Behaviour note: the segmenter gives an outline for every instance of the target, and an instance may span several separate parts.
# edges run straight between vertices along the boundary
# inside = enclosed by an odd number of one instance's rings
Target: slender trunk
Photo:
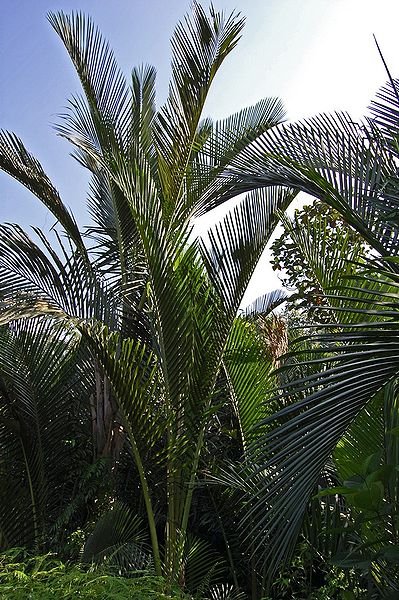
[[[239,585],[236,573],[236,569],[234,563],[233,557],[230,546],[228,538],[226,534],[225,528],[224,528],[222,519],[213,496],[212,492],[208,489],[212,504],[219,523],[220,528],[223,538],[225,545],[227,555],[234,584],[237,590],[239,589]]]
[[[28,461],[24,445],[21,439],[21,444],[22,450],[28,482],[31,500],[32,510],[32,514],[34,530],[35,547],[37,543],[39,538],[39,519],[34,490]]]
[[[183,560],[187,532],[188,522],[191,510],[195,481],[197,475],[201,450],[203,445],[205,428],[203,425],[197,437],[188,483],[184,482],[184,474],[185,470],[182,465],[172,467],[170,480],[168,488],[168,510],[167,535],[166,546],[168,551],[166,563],[167,567],[167,576],[171,583],[173,581],[184,587],[185,578]],[[173,459],[172,464],[177,460]]]
[[[120,422],[119,415],[118,406],[113,397],[108,377],[104,375],[97,361],[94,366],[95,370],[95,394],[90,397],[90,409],[91,413],[94,453],[94,459],[99,458],[111,458],[114,464],[117,459],[123,445],[124,433]]]
[[[184,538],[182,538],[181,526],[181,517],[182,495],[184,496],[184,491],[181,485],[182,475],[181,457],[176,452],[176,447],[177,443],[174,431],[170,430],[168,434],[167,488],[167,518],[165,536],[165,545],[166,549],[165,558],[165,573],[169,586],[173,583],[178,583],[182,580],[181,559],[184,548]]]
[[[176,504],[175,473],[172,462],[168,460],[167,471],[167,517],[165,535],[165,574],[167,579],[170,583],[173,581],[175,572],[175,564],[177,540]]]
[[[158,577],[162,575],[162,571],[159,547],[157,532],[156,530],[155,517],[152,505],[150,491],[143,464],[133,433],[126,424],[126,429],[131,446],[133,455],[138,472],[141,486],[142,493],[146,510],[152,548],[153,553],[155,573]]]

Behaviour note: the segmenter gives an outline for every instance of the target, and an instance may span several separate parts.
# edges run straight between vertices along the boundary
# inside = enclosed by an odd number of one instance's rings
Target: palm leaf
[[[40,199],[43,204],[50,210],[74,242],[79,250],[85,255],[86,250],[77,225],[73,216],[63,203],[57,191],[45,173],[39,162],[28,152],[20,139],[14,134],[4,131],[0,132],[0,168],[16,179]]]
[[[283,209],[290,204],[293,197],[291,191],[280,188],[264,189],[250,193],[237,207],[226,216],[221,224],[215,226],[208,234],[210,243],[209,250],[203,242],[204,257],[209,275],[217,291],[221,298],[227,314],[230,318],[235,316],[254,269],[277,223],[277,209]]]
[[[91,20],[80,13],[73,13],[69,16],[61,11],[57,13],[49,13],[48,18],[50,23],[63,42],[69,54],[81,81],[89,105],[89,114],[85,110],[83,104],[77,99],[73,102],[75,111],[75,123],[87,137],[94,147],[105,149],[114,144],[122,143],[125,132],[125,118],[129,123],[129,105],[128,100],[129,94],[125,79],[118,67],[111,49]],[[79,113],[79,106],[83,111]],[[74,117],[71,115],[72,124]]]
[[[369,290],[365,276],[364,292],[367,297],[374,294],[376,307],[372,315],[373,319],[378,314],[378,321],[368,320],[368,309],[357,309],[358,298],[346,297],[348,313],[353,300],[355,313],[362,312],[365,321],[352,325],[344,325],[337,332],[337,325],[332,326],[331,332],[322,333],[313,338],[316,343],[311,351],[314,359],[303,364],[305,375],[302,379],[287,384],[284,393],[291,403],[271,419],[280,423],[266,438],[257,440],[253,448],[259,467],[251,478],[257,497],[249,513],[257,524],[258,549],[266,544],[267,552],[264,558],[271,563],[271,573],[282,558],[289,554],[300,528],[309,497],[327,460],[354,419],[385,385],[396,376],[399,365],[397,358],[398,343],[396,331],[397,327],[397,313],[393,298],[397,298],[397,280],[387,272],[383,276],[379,272],[379,279],[390,286],[390,291],[374,292],[372,284]],[[285,368],[288,372],[291,368],[289,364]],[[267,420],[262,426],[270,426]]]
[[[226,566],[223,557],[205,540],[189,535],[188,534],[184,551],[185,574],[186,578],[185,585],[190,592],[196,594],[196,597],[202,597],[204,591],[209,589],[211,583],[217,583],[222,578]]]
[[[232,176],[241,177],[244,185],[286,185],[305,192],[324,201],[340,212],[347,222],[355,228],[376,251],[382,254],[397,253],[397,237],[391,223],[386,217],[386,207],[396,206],[397,200],[396,188],[390,182],[396,174],[395,160],[376,126],[370,122],[357,124],[346,114],[320,115],[302,122],[280,126],[267,132],[234,160],[229,172]]]
[[[85,562],[105,563],[110,567],[115,567],[127,573],[148,570],[150,563],[146,541],[146,535],[143,531],[143,526],[140,518],[132,513],[128,507],[119,502],[115,502],[111,509],[100,518],[86,541],[81,558]]]
[[[97,275],[86,260],[76,253],[68,256],[62,244],[61,251],[65,253],[65,264],[61,260],[40,230],[36,231],[45,247],[46,252],[31,240],[19,226],[1,225],[0,230],[0,256],[1,318],[3,323],[14,319],[45,314],[64,319],[78,318],[83,319],[97,319],[114,324],[117,312],[115,300],[106,293],[106,285]]]
[[[20,321],[8,328],[1,328],[2,343],[0,350],[0,376],[1,382],[0,405],[2,440],[0,447],[1,463],[1,477],[0,528],[8,545],[35,544],[43,543],[48,521],[56,517],[61,496],[65,493],[63,481],[68,477],[66,470],[70,468],[72,447],[68,442],[74,426],[71,418],[73,410],[71,401],[77,388],[74,373],[76,349],[79,343],[79,337],[46,319],[33,319],[24,322]]]
[[[235,178],[226,176],[226,171],[231,163],[240,153],[265,132],[280,123],[284,118],[285,114],[281,101],[276,98],[265,98],[254,105],[243,109],[223,120],[217,122],[210,126],[207,136],[200,150],[194,159],[192,167],[193,175],[187,190],[188,207],[194,217],[199,216],[239,193],[245,191]]]
[[[256,317],[258,315],[267,316],[275,310],[279,306],[288,300],[289,298],[288,294],[283,289],[277,289],[258,297],[249,305],[242,309],[242,316],[246,318]]]
[[[243,449],[247,448],[253,436],[253,428],[259,421],[272,413],[275,407],[268,405],[267,398],[271,399],[276,382],[271,373],[273,364],[267,359],[264,346],[256,332],[255,326],[240,319],[236,319],[228,340],[224,357],[224,365],[228,381],[228,385],[232,398],[232,402],[239,424]]]
[[[130,143],[131,147],[136,148],[136,152],[145,152],[148,159],[154,158],[155,153],[153,143],[153,127],[156,114],[155,101],[155,79],[156,73],[154,68],[150,66],[144,66],[140,68],[134,68],[132,72],[132,113],[131,138]]]
[[[212,587],[209,592],[209,600],[246,600],[246,595],[233,587],[233,585],[223,584],[221,585]]]
[[[178,24],[171,42],[173,55],[172,66],[172,79],[170,83],[168,100],[157,116],[155,131],[156,148],[162,160],[159,165],[159,172],[163,196],[165,200],[164,215],[169,218],[182,194],[187,170],[201,117],[203,107],[211,84],[221,64],[237,43],[244,21],[234,14],[226,18],[211,7],[209,17],[199,3],[195,2],[191,19],[187,16],[185,20]]]
[[[390,145],[390,150],[397,153],[398,149],[395,140],[397,139],[398,131],[399,112],[398,108],[399,104],[398,96],[399,86],[399,79],[393,79],[388,82],[377,92],[376,97],[370,104],[370,111],[378,127],[382,129],[387,141],[391,141]]]
[[[356,470],[372,455],[376,455],[380,453],[385,444],[384,435],[385,426],[384,419],[384,401],[385,387],[364,408],[353,421],[338,443],[333,454],[338,476],[342,482],[346,480],[351,476],[358,474]]]

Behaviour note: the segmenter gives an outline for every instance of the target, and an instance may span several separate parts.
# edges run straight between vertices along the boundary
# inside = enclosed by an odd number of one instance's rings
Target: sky
[[[246,26],[241,41],[222,67],[205,107],[204,117],[222,118],[265,97],[278,96],[283,99],[290,121],[326,111],[348,110],[356,120],[365,114],[369,101],[387,78],[372,37],[376,35],[393,76],[399,76],[399,46],[397,31],[399,4],[398,0],[353,0],[214,0],[215,7],[229,12],[237,10],[246,16]],[[58,137],[52,129],[72,93],[79,91],[79,84],[65,50],[46,19],[47,12],[79,10],[91,15],[113,48],[121,68],[128,74],[132,66],[147,63],[155,65],[158,73],[158,103],[165,99],[170,69],[170,40],[175,24],[189,10],[190,0],[0,0],[0,128],[13,131],[23,139],[27,147],[40,161],[82,226],[88,224],[85,206],[87,175],[69,155],[68,143]],[[16,222],[26,228],[33,224],[48,230],[55,220],[35,198],[4,174],[0,173],[0,222]],[[247,301],[278,286],[278,280],[268,267],[266,255],[257,271],[246,297]],[[198,232],[209,224],[209,220],[198,225]],[[210,217],[215,221],[222,211]]]

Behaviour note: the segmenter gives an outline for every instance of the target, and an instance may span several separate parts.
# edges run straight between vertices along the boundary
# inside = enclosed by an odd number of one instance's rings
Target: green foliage
[[[398,438],[397,433],[398,411],[398,401],[397,382],[392,382],[383,388],[357,417],[339,442],[334,452],[333,458],[336,469],[337,486],[331,486],[321,490],[318,495],[322,502],[329,498],[338,498],[342,506],[339,517],[340,544],[330,556],[333,564],[347,572],[351,571],[353,581],[357,581],[379,597],[388,598],[399,592],[399,556],[397,543],[398,535]]]
[[[366,591],[350,581],[352,573],[346,574],[338,568],[325,561],[322,556],[316,554],[309,544],[303,540],[296,548],[295,555],[290,564],[280,573],[276,576],[271,587],[270,600],[288,600],[292,599],[305,600],[346,600],[350,598],[355,598],[359,600],[366,597]]]
[[[337,446],[360,414],[368,409],[378,393],[398,377],[398,258],[399,254],[397,148],[398,80],[391,80],[372,107],[374,119],[356,123],[347,114],[321,115],[303,122],[284,125],[275,132],[265,134],[259,143],[244,151],[236,163],[236,170],[247,176],[255,171],[265,186],[279,184],[290,186],[326,203],[340,214],[344,222],[355,230],[372,251],[367,260],[355,265],[344,235],[341,244],[328,246],[328,223],[320,221],[308,238],[309,227],[296,228],[295,235],[304,258],[311,258],[312,274],[321,285],[328,307],[326,323],[292,345],[281,371],[285,381],[279,397],[287,404],[272,418],[264,421],[263,426],[275,425],[272,432],[255,441],[251,449],[257,467],[248,468],[242,485],[250,508],[240,523],[249,536],[254,522],[258,525],[255,535],[256,550],[263,553],[263,560],[269,564],[269,576],[291,557],[306,517],[310,500]],[[376,481],[370,486],[376,507],[381,499],[381,481]],[[381,570],[373,580],[377,584],[384,580],[389,588],[389,576]],[[368,503],[369,490],[359,490],[359,498]],[[391,464],[397,465],[397,456]]]
[[[80,374],[76,367],[79,345],[79,341],[74,332],[58,325],[51,320],[31,319],[0,328],[0,428],[1,437],[0,456],[0,548],[18,544],[32,546],[44,545],[52,527],[61,519],[62,512],[77,501],[78,491],[76,483],[80,473],[91,460],[89,422],[89,413],[82,401],[90,385],[90,374],[82,367]],[[63,520],[61,530],[76,528],[75,514],[72,510],[69,517]],[[65,423],[71,424],[66,429]]]
[[[328,322],[331,314],[322,308],[329,305],[326,295],[336,279],[354,272],[365,259],[369,249],[364,239],[358,232],[348,225],[340,213],[323,201],[316,200],[311,204],[296,210],[292,220],[281,214],[283,233],[271,244],[272,262],[273,270],[277,271],[284,287],[292,293],[288,306],[291,320],[293,316],[292,310],[297,310],[302,316],[303,325],[309,325],[313,323]]]
[[[165,581],[161,578],[150,575],[139,575],[130,579],[111,575],[101,571],[84,571],[75,566],[69,566],[50,555],[31,557],[22,550],[16,549],[0,556],[0,599],[5,600],[22,600],[29,598],[36,600],[48,600],[53,599],[74,600],[75,598],[103,600],[113,599],[150,600],[168,600],[172,598],[189,600],[189,597],[177,591],[169,594],[165,593],[166,585]]]

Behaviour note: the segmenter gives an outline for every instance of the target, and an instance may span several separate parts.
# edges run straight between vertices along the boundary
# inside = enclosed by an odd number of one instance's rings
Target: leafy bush
[[[48,600],[52,599],[63,600],[85,599],[108,600],[112,599],[149,600],[190,599],[178,592],[174,592],[170,595],[165,593],[165,581],[161,578],[149,575],[143,575],[130,579],[111,575],[97,570],[86,572],[75,566],[70,566],[60,561],[51,555],[31,557],[24,550],[14,549],[0,556],[0,600]]]

